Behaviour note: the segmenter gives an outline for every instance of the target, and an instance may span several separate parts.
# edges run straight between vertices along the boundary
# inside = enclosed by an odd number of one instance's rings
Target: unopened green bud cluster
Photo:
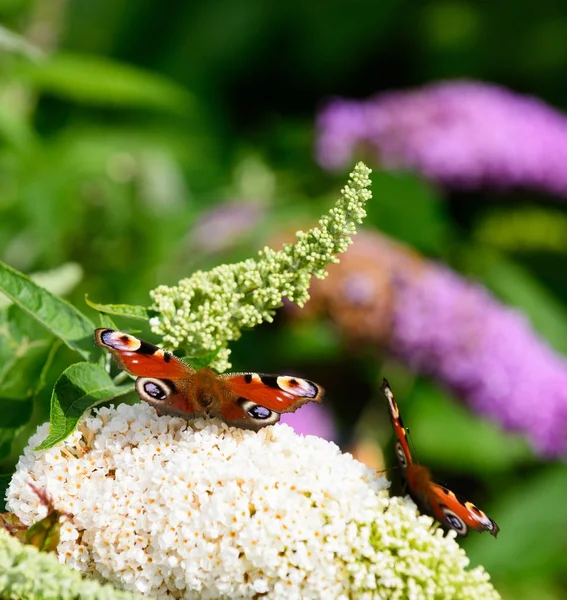
[[[154,303],[150,308],[158,313],[151,321],[152,330],[163,338],[163,346],[169,349],[183,348],[187,355],[196,357],[211,353],[216,353],[211,365],[220,372],[230,368],[228,343],[240,337],[242,329],[251,328],[265,321],[272,321],[275,310],[283,304],[283,297],[302,307],[308,299],[311,277],[325,278],[327,264],[339,262],[337,255],[345,251],[352,242],[351,238],[356,232],[356,225],[366,217],[365,204],[371,197],[369,175],[372,171],[362,163],[358,163],[334,208],[318,222],[318,226],[306,232],[298,231],[296,243],[284,245],[278,252],[265,246],[256,259],[249,259],[238,263],[221,265],[207,272],[197,271],[190,277],[182,280],[175,286],[160,286],[150,293]]]

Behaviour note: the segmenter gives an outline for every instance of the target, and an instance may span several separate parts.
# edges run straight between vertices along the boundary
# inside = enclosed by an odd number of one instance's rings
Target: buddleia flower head
[[[254,598],[311,598],[316,599],[431,598],[491,600],[499,597],[482,568],[468,569],[468,560],[452,534],[445,536],[429,517],[418,515],[411,500],[388,498],[387,481],[329,442],[313,436],[298,436],[286,425],[269,426],[256,433],[229,427],[221,421],[199,419],[191,422],[169,416],[157,417],[153,408],[143,404],[99,409],[83,419],[82,427],[63,443],[47,451],[31,451],[48,433],[45,425],[39,429],[20,460],[8,492],[8,508],[29,523],[41,516],[41,509],[27,482],[31,480],[48,489],[56,506],[70,515],[61,530],[58,559],[83,572],[111,582],[116,586],[159,599]],[[89,443],[88,452],[81,437],[87,431]]]
[[[376,162],[389,169],[413,169],[449,188],[472,188],[490,186],[499,188],[526,187],[562,196],[567,196],[567,117],[538,98],[517,94],[501,86],[464,80],[436,83],[405,91],[384,92],[365,100],[336,99],[328,103],[318,116],[317,158],[323,167],[331,169],[342,168],[350,162],[357,151],[364,150]]]
[[[331,316],[350,343],[366,342],[386,350],[414,370],[436,379],[479,414],[490,418],[507,429],[525,434],[538,453],[558,457],[567,451],[567,361],[536,333],[525,315],[518,310],[502,303],[480,284],[468,279],[439,263],[428,260],[403,245],[375,232],[361,232],[353,246],[340,263],[331,269],[329,278],[316,284],[312,290],[314,305]]]

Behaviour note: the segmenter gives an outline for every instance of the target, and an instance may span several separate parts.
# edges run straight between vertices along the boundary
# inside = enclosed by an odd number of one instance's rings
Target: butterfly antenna
[[[418,454],[410,432],[410,428],[409,427],[405,427],[406,434],[406,438],[409,446],[412,453],[413,462],[416,464],[419,464]]]

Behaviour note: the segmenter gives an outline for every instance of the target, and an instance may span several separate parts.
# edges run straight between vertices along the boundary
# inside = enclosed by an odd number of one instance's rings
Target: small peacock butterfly
[[[120,367],[136,377],[135,387],[140,398],[156,408],[158,413],[179,416],[189,419],[205,415],[219,417],[229,425],[254,430],[277,423],[281,413],[294,411],[304,404],[311,401],[320,403],[324,395],[324,389],[312,381],[291,376],[250,373],[231,373],[219,375],[207,367],[196,370],[184,361],[150,343],[125,333],[110,329],[101,328],[95,330],[95,344],[110,352]]]
[[[392,424],[397,439],[395,447],[398,462],[407,484],[410,495],[421,511],[434,517],[447,528],[453,530],[460,536],[466,536],[470,528],[479,532],[487,531],[496,537],[499,531],[498,525],[483,512],[472,503],[458,498],[453,492],[442,486],[433,482],[429,469],[414,462],[409,447],[406,430],[403,424],[399,409],[387,380],[384,379],[381,389],[386,397]]]

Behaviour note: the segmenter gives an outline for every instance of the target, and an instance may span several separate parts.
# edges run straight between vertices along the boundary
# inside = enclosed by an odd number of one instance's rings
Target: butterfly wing
[[[144,377],[155,377],[169,379],[184,379],[195,371],[191,366],[169,353],[150,343],[125,333],[116,330],[99,328],[95,330],[95,341],[96,345],[108,350],[117,362],[118,366],[132,375]]]
[[[192,367],[172,354],[150,343],[120,331],[109,329],[100,328],[95,330],[95,344],[110,352],[120,368],[137,377],[136,384],[136,390],[141,399],[147,402],[156,408],[160,414],[171,414],[187,418],[204,412],[196,403],[191,384],[195,371]]]
[[[434,517],[449,529],[454,530],[460,536],[466,536],[470,528],[479,532],[487,531],[492,535],[496,537],[499,531],[499,526],[482,511],[472,503],[460,499],[451,491],[444,487],[434,483],[430,483],[428,494],[428,504]]]
[[[220,417],[229,425],[256,430],[279,421],[280,413],[293,411],[308,401],[321,402],[324,394],[323,388],[308,380],[294,377],[248,373],[217,375],[207,368],[196,371],[189,365],[169,353],[150,343],[125,333],[110,329],[96,329],[95,334],[96,344],[112,353],[119,366],[131,374],[137,376],[136,389],[141,398],[156,408],[160,414],[178,415],[188,419],[199,415],[208,414]]]
[[[407,439],[407,435],[398,406],[395,400],[388,381],[384,378],[381,388],[388,402],[388,407],[392,425],[397,439],[395,446],[396,454],[399,465],[405,475],[409,466],[413,464],[413,460]]]
[[[451,491],[444,487],[433,482],[429,470],[425,467],[414,462],[409,447],[406,430],[403,424],[400,412],[388,382],[385,378],[381,388],[387,399],[391,421],[397,438],[396,447],[397,458],[408,485],[410,495],[422,512],[432,515],[447,528],[455,531],[459,536],[466,536],[470,528],[480,532],[488,531],[496,537],[499,528],[497,524],[471,502],[462,501]]]
[[[224,391],[219,409],[220,415],[228,424],[256,430],[279,421],[281,413],[294,411],[304,404],[311,401],[320,403],[324,395],[324,389],[314,382],[301,378],[289,376],[252,373],[237,373],[219,376],[224,386]]]

